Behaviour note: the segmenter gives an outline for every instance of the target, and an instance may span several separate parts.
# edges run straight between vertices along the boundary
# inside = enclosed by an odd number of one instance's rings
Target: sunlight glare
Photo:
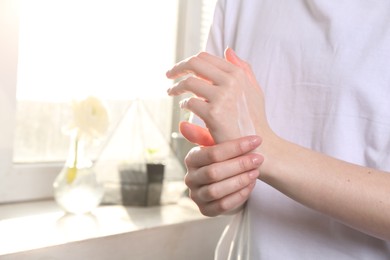
[[[165,72],[174,62],[177,14],[177,0],[158,1],[90,0],[39,0],[35,1],[21,0],[18,80],[17,95],[19,100],[31,100],[62,101],[72,98],[91,94],[113,99],[131,99],[137,97],[166,96],[166,88],[170,83],[165,77]]]

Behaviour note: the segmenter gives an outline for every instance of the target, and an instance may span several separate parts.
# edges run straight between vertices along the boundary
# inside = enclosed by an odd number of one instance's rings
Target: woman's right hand
[[[232,49],[227,47],[224,58],[215,56],[205,52],[200,53],[178,63],[171,68],[166,74],[169,79],[181,79],[167,91],[170,96],[177,96],[186,93],[193,93],[195,96],[182,100],[180,105],[182,109],[189,110],[203,120],[213,139],[217,143],[219,143],[245,136],[252,135],[260,135],[266,143],[273,133],[268,124],[265,112],[265,107],[263,93],[249,64],[238,57]]]
[[[256,183],[259,173],[258,169],[263,161],[263,156],[257,153],[252,153],[261,143],[261,138],[257,136],[247,136],[241,138],[209,146],[201,146],[193,148],[188,154],[185,160],[187,171],[185,178],[185,182],[189,189],[190,193],[190,197],[198,206],[202,214],[209,216],[214,216],[236,212],[247,200]],[[193,125],[186,123],[180,127],[182,134],[190,141],[196,143],[201,143],[204,138],[202,139],[201,135],[193,136],[194,130]]]

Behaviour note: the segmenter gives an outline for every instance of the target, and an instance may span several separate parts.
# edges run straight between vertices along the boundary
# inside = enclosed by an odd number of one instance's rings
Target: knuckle
[[[190,97],[191,98],[187,98],[187,105],[186,103],[188,109],[189,108],[190,108],[194,106],[196,101],[195,100],[194,98]]]
[[[221,200],[217,202],[217,209],[216,209],[219,214],[229,211],[231,208],[231,203],[229,203],[229,200],[225,199],[221,199]]]
[[[232,73],[232,74],[234,78],[234,79],[239,80],[237,79],[241,78],[246,75],[245,70],[244,68],[240,67],[236,67],[236,68]],[[246,66],[245,64],[244,66]]]
[[[240,174],[239,177],[238,175],[235,181],[235,186],[236,190],[241,190],[241,189],[249,184],[248,181],[248,179],[244,177],[244,174]]]
[[[209,55],[207,53],[202,51],[203,52],[199,52],[196,56],[198,58],[203,59],[207,56]]]
[[[239,164],[239,168],[241,172],[244,171],[245,171],[246,165],[245,159],[243,158],[241,158],[238,160]]]
[[[209,167],[208,168],[206,172],[206,177],[209,182],[213,183],[219,180],[218,175],[219,177],[219,175],[218,171],[219,172],[218,168],[212,165]]]
[[[187,154],[184,159],[184,162],[186,166],[187,170],[193,166],[195,162],[194,158],[196,153],[200,150],[199,149],[198,147],[195,147],[191,149]]]
[[[247,170],[251,169],[251,165],[252,165],[250,158],[246,157],[243,157],[238,160],[239,164],[239,169],[240,167],[241,172],[247,171]]]
[[[226,102],[230,100],[232,95],[229,91],[220,91],[218,94],[218,101],[222,103],[222,102]],[[228,85],[231,84],[231,81],[229,81]]]
[[[184,159],[184,164],[185,164],[187,169],[191,166],[192,162],[192,158],[191,158],[190,154],[187,154]]]
[[[210,120],[214,122],[220,120],[223,115],[224,115],[223,110],[220,106],[211,106],[208,113],[209,113]]]
[[[220,152],[216,149],[211,149],[209,150],[208,151],[208,155],[209,159],[213,162],[219,162],[220,160]]]
[[[177,83],[177,88],[180,89],[185,88],[185,87],[188,83],[187,77],[186,79],[184,79]]]
[[[219,198],[219,193],[217,187],[214,185],[210,185],[206,188],[205,193],[205,195],[206,199],[211,201],[215,200]]]
[[[234,82],[234,75],[233,73],[235,72],[233,72],[229,75],[230,76],[226,78],[224,84],[224,88],[228,89],[229,90],[233,89],[235,85]]]
[[[245,199],[249,196],[250,192],[250,189],[249,188],[245,188],[241,190],[240,189],[239,193],[238,193],[241,198],[241,199]]]
[[[246,142],[241,141],[236,143],[236,147],[235,148],[238,153],[239,154],[241,155],[248,152],[250,149],[250,148],[247,142]]]
[[[232,71],[224,78],[223,85],[224,90],[230,90],[228,91],[220,91],[219,96],[220,98],[225,96],[235,89],[237,85],[236,83],[237,83],[234,73],[234,71]]]
[[[189,158],[188,154],[184,159],[184,164],[188,173],[189,169],[190,170],[192,164],[192,160],[190,156]]]
[[[211,185],[207,187],[204,187],[202,196],[203,194],[202,198],[206,201],[212,201],[217,199],[217,193],[218,193],[215,188]]]
[[[183,86],[187,86],[189,87],[194,85],[196,81],[194,77],[188,77],[184,79],[179,83],[182,84]]]
[[[200,56],[196,55],[191,57],[187,60],[187,65],[191,67],[195,66],[199,61],[199,57]]]
[[[192,187],[193,185],[193,181],[188,172],[187,172],[185,176],[184,177],[184,182],[187,187]]]
[[[188,195],[191,200],[192,200],[197,204],[196,196],[195,196],[193,191],[189,190],[189,195]]]

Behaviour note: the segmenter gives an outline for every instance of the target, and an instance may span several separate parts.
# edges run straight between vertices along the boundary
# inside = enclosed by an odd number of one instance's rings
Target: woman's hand
[[[190,191],[190,197],[198,206],[203,215],[209,216],[213,216],[232,213],[239,209],[247,200],[256,183],[259,172],[257,169],[263,161],[263,157],[257,153],[249,153],[256,149],[261,144],[261,139],[257,136],[248,136],[242,138],[211,146],[202,146],[193,148],[188,154],[185,160],[187,168],[187,173],[185,177],[185,182]],[[198,139],[201,135],[196,135],[191,141],[199,143],[202,140]],[[191,126],[182,126],[182,131],[185,135],[186,132]]]
[[[259,134],[261,136],[270,131],[268,125],[265,115],[264,107],[263,94],[257,83],[254,75],[248,64],[237,57],[232,49],[228,48],[225,53],[225,59],[206,53],[201,53],[177,64],[167,73],[167,78],[176,79],[186,75],[187,77],[168,90],[168,95],[179,95],[188,92],[195,94],[195,96],[185,100],[180,104],[182,108],[190,110],[201,118],[205,123],[216,143],[232,140],[243,136]]]

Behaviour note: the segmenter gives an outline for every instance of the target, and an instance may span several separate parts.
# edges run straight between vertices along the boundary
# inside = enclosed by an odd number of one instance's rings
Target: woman
[[[195,96],[181,103],[182,108],[190,110],[205,122],[205,128],[188,123],[181,123],[181,131],[187,139],[201,146],[189,152],[186,159],[187,171],[186,180],[191,196],[204,215],[236,214],[216,249],[216,259],[390,259],[390,72],[390,2],[383,0],[371,2],[360,0],[331,1],[321,0],[283,1],[279,0],[220,0],[217,5],[207,51],[177,64],[166,75],[172,79],[191,74],[167,91],[171,96],[191,91]]]

